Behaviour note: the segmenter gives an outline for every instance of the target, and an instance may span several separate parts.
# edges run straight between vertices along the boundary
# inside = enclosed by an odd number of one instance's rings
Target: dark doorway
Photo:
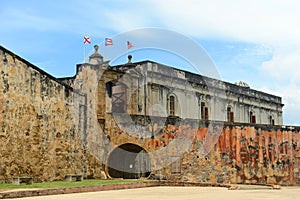
[[[108,171],[109,175],[113,178],[136,179],[138,179],[142,177],[148,177],[150,174],[150,167],[149,156],[147,152],[141,147],[137,145],[131,143],[127,143],[120,146],[113,150],[109,156],[108,163]]]

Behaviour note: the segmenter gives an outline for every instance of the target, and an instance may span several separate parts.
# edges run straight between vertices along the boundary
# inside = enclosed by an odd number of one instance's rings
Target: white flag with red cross
[[[89,36],[84,36],[84,44],[87,44],[85,43],[90,44],[91,42],[91,37]]]

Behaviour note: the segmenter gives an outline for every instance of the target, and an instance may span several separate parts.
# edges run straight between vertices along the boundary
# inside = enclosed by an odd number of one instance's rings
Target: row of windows
[[[201,114],[200,118],[204,120],[208,120],[209,119],[209,115],[208,108],[205,103],[206,102],[201,102],[200,105]],[[172,94],[169,98],[169,115],[171,116],[175,116],[176,111],[175,113],[176,103],[175,98]],[[233,112],[231,107],[229,105],[227,108],[226,118],[228,122],[234,122],[234,112]],[[250,111],[249,114],[249,123],[256,123],[256,117],[252,111]],[[275,121],[271,115],[269,117],[269,124],[274,125],[275,125]]]
[[[112,98],[112,111],[114,112],[118,112],[123,113],[121,112],[126,112],[126,98],[124,85],[109,85],[110,83],[110,82],[106,84],[108,95],[108,96]],[[176,95],[170,95],[169,98],[169,104],[168,109],[170,117],[171,116],[175,116],[179,114],[177,113],[176,112],[177,104],[177,100],[175,96]],[[209,109],[205,102],[201,102],[200,105],[200,119],[207,120],[209,120]],[[233,122],[235,121],[234,116],[234,112],[233,112],[231,107],[229,106],[227,107],[226,120],[229,122]],[[251,123],[256,123],[256,118],[255,114],[251,111],[249,113],[249,118],[248,122]],[[275,121],[271,115],[270,115],[268,121],[269,119],[269,124],[274,125]]]
[[[169,115],[171,116],[175,116],[176,103],[175,97],[172,94],[169,98]],[[201,119],[207,120],[209,119],[208,112],[208,108],[203,101],[202,103],[201,101]]]

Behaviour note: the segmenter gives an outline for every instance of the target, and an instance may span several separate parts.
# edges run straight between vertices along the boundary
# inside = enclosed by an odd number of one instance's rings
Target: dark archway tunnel
[[[150,165],[149,156],[147,152],[141,147],[137,145],[131,143],[127,143],[120,146],[113,150],[109,156],[108,161],[108,174],[113,178],[136,179],[138,179],[142,177],[148,177],[150,174]]]

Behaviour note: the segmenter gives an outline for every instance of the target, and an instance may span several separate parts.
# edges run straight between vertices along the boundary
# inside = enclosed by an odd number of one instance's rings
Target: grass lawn
[[[19,185],[7,184],[0,184],[0,190],[11,189],[33,188],[45,188],[43,189],[50,188],[68,188],[73,187],[92,186],[97,186],[107,184],[118,184],[122,183],[141,182],[145,182],[148,180],[132,180],[128,179],[122,180],[116,179],[118,180],[104,180],[86,179],[88,180],[78,181],[74,181],[70,182],[64,181],[58,181],[48,182],[38,183],[34,183],[30,185],[23,184]]]

